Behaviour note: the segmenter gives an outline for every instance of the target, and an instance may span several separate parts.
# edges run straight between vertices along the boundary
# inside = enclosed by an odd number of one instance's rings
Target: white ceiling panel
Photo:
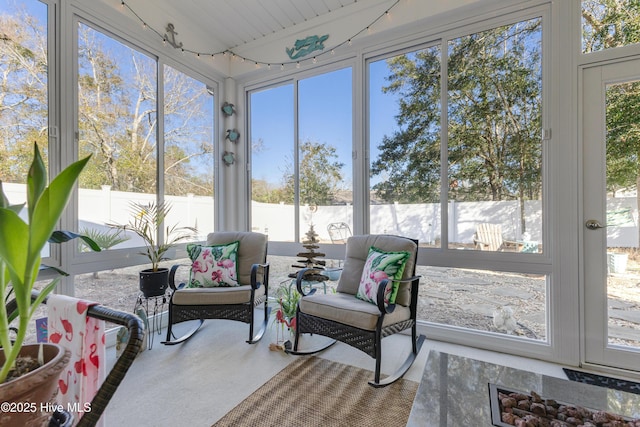
[[[172,23],[178,34],[178,39],[188,41],[188,45],[203,51],[222,51],[242,46],[278,32],[330,14],[335,11],[348,6],[365,9],[373,1],[359,0],[184,0],[180,1],[166,0],[125,0],[126,5],[131,8],[140,19],[163,34],[168,23]],[[122,0],[101,0],[114,6],[119,5]],[[134,19],[138,19],[126,9],[122,11]]]
[[[169,23],[173,24],[176,34],[176,43],[182,43],[186,52],[209,54],[231,50],[240,55],[247,51],[255,59],[261,61],[274,59],[273,51],[266,55],[260,55],[265,48],[280,37],[289,37],[293,34],[305,35],[306,29],[329,27],[333,22],[353,23],[353,28],[348,24],[341,28],[352,34],[340,35],[347,38],[360,31],[381,13],[397,4],[392,11],[392,16],[396,11],[410,21],[413,17],[411,10],[421,11],[423,17],[438,4],[440,12],[480,0],[357,0],[150,0],[100,0],[129,17],[133,21],[142,21],[162,38]],[[336,45],[347,40],[332,39],[331,43]],[[331,34],[346,33],[333,28]],[[274,62],[287,59],[276,56]],[[284,55],[284,49],[280,49],[278,55]]]

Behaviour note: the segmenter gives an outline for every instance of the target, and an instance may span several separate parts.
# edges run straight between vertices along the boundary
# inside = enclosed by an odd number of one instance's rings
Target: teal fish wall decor
[[[327,35],[319,36],[318,35],[310,36],[302,40],[296,40],[293,48],[285,48],[286,51],[290,59],[294,60],[305,56],[316,50],[324,50],[324,43],[329,37],[328,33]]]

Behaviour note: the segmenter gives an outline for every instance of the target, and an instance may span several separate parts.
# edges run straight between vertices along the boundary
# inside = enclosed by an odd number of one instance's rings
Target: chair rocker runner
[[[271,310],[268,306],[268,288],[269,266],[266,262],[267,250],[267,236],[261,233],[249,232],[215,232],[208,235],[206,245],[190,245],[186,248],[192,261],[189,283],[175,284],[175,274],[180,265],[173,266],[170,272],[169,285],[172,290],[169,306],[167,337],[163,344],[173,345],[186,341],[201,327],[205,319],[222,319],[240,321],[249,324],[249,345],[258,342],[262,337],[266,329]],[[199,320],[194,328],[179,338],[175,338],[172,331],[173,325],[190,320]],[[257,332],[254,333],[255,308],[262,304],[264,309],[264,317]]]
[[[313,289],[305,293],[303,288],[304,270],[299,271],[296,281],[297,289],[301,296],[297,309],[294,347],[288,353],[296,355],[304,355],[317,353],[340,341],[364,352],[376,360],[375,377],[369,384],[375,387],[383,387],[396,381],[404,375],[414,362],[425,340],[425,335],[417,336],[417,307],[419,276],[415,276],[418,241],[404,237],[384,235],[351,236],[347,241],[344,267],[335,293],[319,294]],[[396,372],[381,380],[380,373],[382,356],[381,339],[409,328],[411,329],[411,352]],[[332,338],[329,344],[317,349],[302,351],[298,349],[301,334],[315,334]],[[393,290],[397,285],[397,295]]]

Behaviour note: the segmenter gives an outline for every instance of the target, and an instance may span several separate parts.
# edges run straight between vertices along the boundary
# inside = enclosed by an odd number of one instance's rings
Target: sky
[[[299,136],[301,141],[309,140],[334,146],[337,150],[338,161],[345,164],[344,170],[348,186],[351,182],[353,135],[353,104],[352,71],[350,67],[304,79],[299,81]],[[280,86],[261,90],[252,93],[250,111],[252,144],[261,139],[263,148],[254,154],[252,164],[253,178],[266,180],[275,184],[279,183],[283,173],[281,168],[273,165],[283,165],[282,158],[290,159],[293,151],[294,101],[294,88],[292,82]],[[388,83],[383,79],[389,74],[385,60],[370,64],[370,105],[371,109],[370,132],[372,144],[372,160],[377,156],[377,145],[385,135],[391,135],[398,127],[394,118],[397,113],[397,94],[383,94],[381,88]]]

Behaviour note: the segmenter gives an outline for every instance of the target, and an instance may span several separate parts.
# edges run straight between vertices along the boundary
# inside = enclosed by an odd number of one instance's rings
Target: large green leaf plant
[[[37,146],[34,144],[34,155],[27,179],[27,201],[28,221],[26,222],[18,215],[24,205],[10,205],[0,182],[0,344],[6,360],[0,371],[0,384],[5,381],[19,354],[25,340],[27,328],[38,307],[55,288],[61,278],[55,278],[41,290],[37,298],[32,301],[31,295],[41,266],[41,252],[48,241],[60,243],[79,236],[74,233],[55,231],[60,217],[67,204],[79,176],[89,159],[88,157],[71,164],[47,184],[47,171]],[[9,325],[13,318],[7,311],[5,303],[11,291],[16,299],[18,316],[17,333],[12,342]]]

